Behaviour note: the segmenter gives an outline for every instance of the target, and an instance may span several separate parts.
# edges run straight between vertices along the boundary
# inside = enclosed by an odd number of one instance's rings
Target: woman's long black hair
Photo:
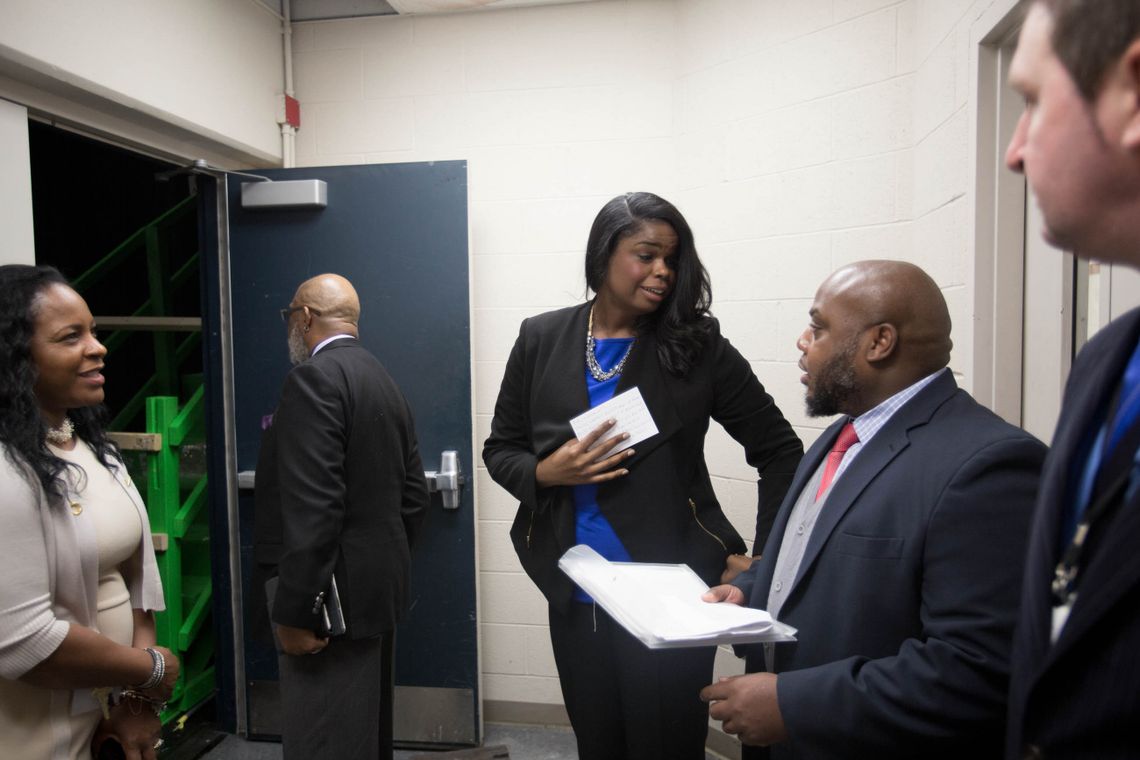
[[[37,374],[30,349],[39,297],[45,289],[55,284],[68,285],[66,279],[53,266],[3,265],[0,269],[0,438],[8,458],[19,471],[34,478],[47,493],[62,496],[64,488],[62,472],[70,463],[52,454],[46,443],[47,424],[43,418],[34,391]],[[105,435],[106,411],[102,405],[70,409],[68,414],[79,438],[91,446],[99,460],[111,470],[118,466],[117,449]]]
[[[673,289],[656,311],[639,319],[638,332],[652,331],[656,336],[659,362],[672,374],[683,377],[698,358],[705,345],[712,322],[706,318],[711,304],[711,285],[707,272],[698,257],[691,229],[683,216],[672,204],[656,195],[648,192],[634,192],[615,197],[603,206],[594,220],[587,243],[585,262],[586,283],[597,294],[604,282],[612,256],[619,241],[637,231],[647,221],[658,220],[669,224],[677,235],[678,241],[674,262],[675,283]]]

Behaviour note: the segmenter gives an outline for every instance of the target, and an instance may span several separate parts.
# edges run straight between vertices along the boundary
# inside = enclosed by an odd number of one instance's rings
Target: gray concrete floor
[[[576,742],[570,728],[486,723],[485,728],[484,746],[504,745],[508,747],[511,760],[577,760]],[[280,743],[248,741],[235,736],[229,736],[203,756],[204,760],[279,760],[282,756]],[[407,760],[424,752],[423,750],[396,750],[394,760]]]
[[[579,760],[572,731],[565,727],[486,723],[485,728],[484,746],[505,745],[509,750],[511,760]],[[225,740],[203,756],[207,760],[279,760],[282,756],[280,743],[253,742],[229,735]],[[408,760],[424,751],[420,750],[410,751],[396,750],[394,760]],[[718,755],[706,754],[707,760],[720,760]]]

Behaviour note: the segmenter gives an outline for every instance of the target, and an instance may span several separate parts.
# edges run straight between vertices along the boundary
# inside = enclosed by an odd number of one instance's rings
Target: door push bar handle
[[[441,455],[441,466],[439,471],[425,471],[429,492],[441,492],[443,507],[450,510],[459,509],[461,490],[466,478],[461,471],[461,466],[457,451],[451,450],[444,450]]]

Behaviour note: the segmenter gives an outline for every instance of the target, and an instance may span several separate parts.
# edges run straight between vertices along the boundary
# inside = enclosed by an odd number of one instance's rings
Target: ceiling
[[[593,0],[259,0],[279,14],[283,12],[282,3],[289,2],[291,20],[295,22],[389,15],[437,14],[481,10],[492,10],[515,7],[564,4],[575,2],[588,2]]]

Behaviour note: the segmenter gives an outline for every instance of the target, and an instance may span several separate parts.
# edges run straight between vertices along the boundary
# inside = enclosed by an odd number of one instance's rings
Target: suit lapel
[[[1032,559],[1029,570],[1045,581],[1034,585],[1035,590],[1028,602],[1034,605],[1036,631],[1047,631],[1051,605],[1048,584],[1056,564],[1061,516],[1070,497],[1072,481],[1084,440],[1118,381],[1136,343],[1140,317],[1140,309],[1121,318],[1120,331],[1113,339],[1088,346],[1096,352],[1080,359],[1078,384],[1069,396],[1048,463],[1040,501],[1039,527],[1049,530],[1036,544],[1048,553]],[[1042,664],[1043,669],[1078,643],[1080,639],[1109,609],[1120,597],[1140,582],[1140,554],[1130,542],[1140,531],[1140,494],[1121,506],[1109,529],[1101,535],[1083,572],[1078,598],[1056,644],[1049,648]]]
[[[802,580],[808,573],[832,534],[846,513],[852,509],[865,489],[909,444],[909,431],[929,422],[934,413],[957,389],[952,374],[945,372],[901,407],[860,451],[833,486],[811,532],[793,587],[789,592],[786,606],[798,591]],[[836,423],[828,447],[832,445],[842,424]],[[808,474],[814,471],[822,457],[818,457]]]
[[[657,360],[657,349],[655,335],[649,334],[638,338],[615,391],[615,396],[634,387],[638,388],[658,429],[658,433],[635,446],[636,455],[625,466],[632,467],[667,440],[682,427],[676,411],[674,401],[668,390],[666,371]]]
[[[845,418],[841,418],[829,426],[807,451],[798,466],[770,532],[762,554],[762,563],[757,580],[753,587],[751,605],[765,610],[768,605],[768,596],[784,534],[792,511],[799,497],[824,458],[830,450],[845,422]]]
[[[590,408],[586,385],[584,352],[589,304],[573,309],[569,319],[558,325],[557,330],[544,339],[534,357],[528,359],[529,368],[534,379],[531,394],[539,406],[532,412],[533,442],[536,455],[541,459],[575,436],[568,421]]]
[[[905,430],[890,430],[883,428],[859,453],[832,488],[811,532],[793,587],[788,596],[787,605],[799,589],[801,581],[808,572],[844,515],[852,508],[867,485],[905,448],[909,445]]]
[[[587,303],[585,308],[577,310],[567,326],[557,336],[551,353],[542,359],[545,366],[539,371],[563,385],[567,407],[574,410],[571,416],[575,416],[590,407],[585,375],[585,346],[589,308]]]
[[[1058,557],[1062,516],[1073,489],[1072,484],[1084,438],[1097,416],[1111,385],[1109,378],[1113,359],[1109,354],[1103,361],[1092,357],[1081,357],[1090,364],[1086,378],[1066,399],[1050,451],[1044,467],[1026,564],[1026,577],[1016,643],[1025,662],[1034,664],[1034,679],[1046,662],[1056,657],[1057,647],[1051,644],[1052,614],[1051,583]],[[1075,635],[1070,617],[1062,644],[1067,648]]]
[[[1067,399],[1061,420],[1072,420],[1066,424],[1059,424],[1051,448],[1053,453],[1042,479],[1042,509],[1048,510],[1043,516],[1054,531],[1050,538],[1050,556],[1054,561],[1062,513],[1071,494],[1074,474],[1084,465],[1075,461],[1080,453],[1090,426],[1094,424],[1122,372],[1131,352],[1124,349],[1125,344],[1134,342],[1133,330],[1129,329],[1125,340],[1095,347],[1096,355],[1086,358],[1087,369],[1083,369],[1079,384]]]

